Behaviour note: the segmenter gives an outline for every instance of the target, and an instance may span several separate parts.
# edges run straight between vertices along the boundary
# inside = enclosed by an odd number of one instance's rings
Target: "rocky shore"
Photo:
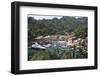
[[[81,45],[79,44],[84,42],[87,46],[87,38],[84,39],[75,37],[74,34],[70,34],[72,35],[54,35],[40,36],[35,38],[33,42],[33,43],[36,42],[40,44],[41,45],[51,44],[53,42],[58,41],[62,41],[68,43],[66,44],[70,46],[74,46],[74,45],[78,47]]]

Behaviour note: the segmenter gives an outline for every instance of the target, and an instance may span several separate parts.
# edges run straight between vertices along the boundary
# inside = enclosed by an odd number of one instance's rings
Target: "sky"
[[[44,15],[45,16],[41,15],[28,15],[28,17],[33,17],[37,20],[45,19],[49,19],[58,18],[59,19],[63,17],[61,16],[56,16]]]

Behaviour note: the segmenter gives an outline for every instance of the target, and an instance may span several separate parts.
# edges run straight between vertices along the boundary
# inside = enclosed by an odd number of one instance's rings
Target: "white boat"
[[[34,43],[36,44],[32,44],[32,48],[44,49],[46,49],[46,48],[40,45],[36,42]]]

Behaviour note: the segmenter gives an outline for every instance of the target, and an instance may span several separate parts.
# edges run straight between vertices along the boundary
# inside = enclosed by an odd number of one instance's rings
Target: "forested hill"
[[[88,18],[86,17],[77,17],[79,18],[68,16],[63,16],[63,17],[59,19],[57,18],[49,19],[45,19],[37,20],[33,17],[28,17],[28,37],[31,38],[30,36],[34,37],[33,38],[43,35],[41,36],[52,35],[57,35],[57,34],[61,35],[65,35],[67,31],[68,34],[69,33],[73,32],[76,33],[76,36],[83,37],[83,38],[87,36],[87,32],[88,22]]]

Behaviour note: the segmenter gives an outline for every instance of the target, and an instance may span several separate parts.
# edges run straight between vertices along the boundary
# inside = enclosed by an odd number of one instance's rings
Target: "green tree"
[[[81,38],[86,38],[88,33],[86,32],[88,31],[87,26],[83,25],[85,26],[79,26],[76,30],[75,28],[74,34],[75,32],[76,37]]]

